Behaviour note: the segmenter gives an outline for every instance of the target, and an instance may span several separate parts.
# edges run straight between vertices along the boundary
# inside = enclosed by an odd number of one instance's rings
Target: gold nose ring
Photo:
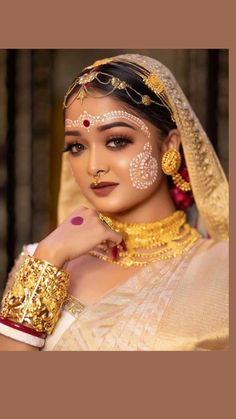
[[[100,174],[99,173],[95,175],[93,175],[93,180],[95,185],[97,185],[99,180]]]
[[[93,176],[94,184],[97,185],[98,184],[101,173],[99,172],[104,172],[104,170],[98,170],[96,174],[94,175]]]

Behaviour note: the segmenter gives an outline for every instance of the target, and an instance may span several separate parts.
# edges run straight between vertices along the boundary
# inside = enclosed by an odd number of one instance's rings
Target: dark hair
[[[89,72],[94,70],[106,73],[114,77],[116,77],[125,82],[142,95],[148,95],[151,99],[160,104],[161,105],[151,103],[150,105],[136,104],[129,96],[124,89],[116,89],[110,94],[114,99],[116,98],[126,104],[142,117],[150,122],[159,129],[160,133],[164,137],[168,134],[170,130],[176,128],[176,125],[171,118],[171,114],[167,107],[165,107],[155,93],[145,85],[141,76],[137,74],[137,67],[130,63],[122,62],[115,62],[101,65],[91,70],[85,70],[75,78],[77,78]],[[99,83],[95,78],[90,84],[91,87],[105,93],[111,91],[111,85]],[[80,85],[77,85],[68,96],[68,98],[79,90]],[[141,66],[138,71],[144,74]],[[134,93],[132,90],[132,97],[134,97]],[[140,101],[140,96],[136,99]]]

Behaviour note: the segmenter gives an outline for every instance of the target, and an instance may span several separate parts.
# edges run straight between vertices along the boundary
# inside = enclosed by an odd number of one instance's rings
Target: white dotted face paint
[[[102,115],[96,115],[94,116],[85,111],[75,120],[67,119],[65,121],[65,127],[68,128],[78,127],[82,128],[86,128],[89,133],[91,127],[99,123],[105,123],[115,119],[123,119],[127,120],[138,127],[149,139],[150,137],[150,132],[146,124],[139,118],[130,113],[123,111],[119,110],[117,111],[113,111],[106,113]]]
[[[144,145],[144,151],[139,153],[138,155],[131,160],[130,165],[130,169],[129,171],[132,184],[135,188],[140,189],[146,189],[154,183],[157,178],[158,168],[158,163],[156,158],[151,155],[152,147],[149,142]]]

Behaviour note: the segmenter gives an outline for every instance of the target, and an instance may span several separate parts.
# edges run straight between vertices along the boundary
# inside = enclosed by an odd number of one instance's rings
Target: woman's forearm
[[[2,335],[0,335],[0,351],[36,351],[40,350],[38,348],[15,340]]]

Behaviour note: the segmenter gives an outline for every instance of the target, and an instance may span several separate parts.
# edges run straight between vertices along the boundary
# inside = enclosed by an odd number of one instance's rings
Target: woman
[[[1,309],[0,325],[2,350],[221,350],[227,348],[228,336],[227,248],[228,226],[228,185],[220,164],[206,135],[172,74],[159,62],[151,58],[135,55],[124,55],[99,61],[84,70],[69,87],[64,100],[65,124],[65,143],[59,207],[59,226],[37,245],[26,245],[10,276]],[[185,208],[189,220],[196,228],[191,227],[186,220],[185,213],[176,208]],[[83,205],[78,207],[80,189],[84,198]],[[203,225],[208,238],[203,237],[197,229],[202,230]],[[194,198],[196,205],[191,205]]]

